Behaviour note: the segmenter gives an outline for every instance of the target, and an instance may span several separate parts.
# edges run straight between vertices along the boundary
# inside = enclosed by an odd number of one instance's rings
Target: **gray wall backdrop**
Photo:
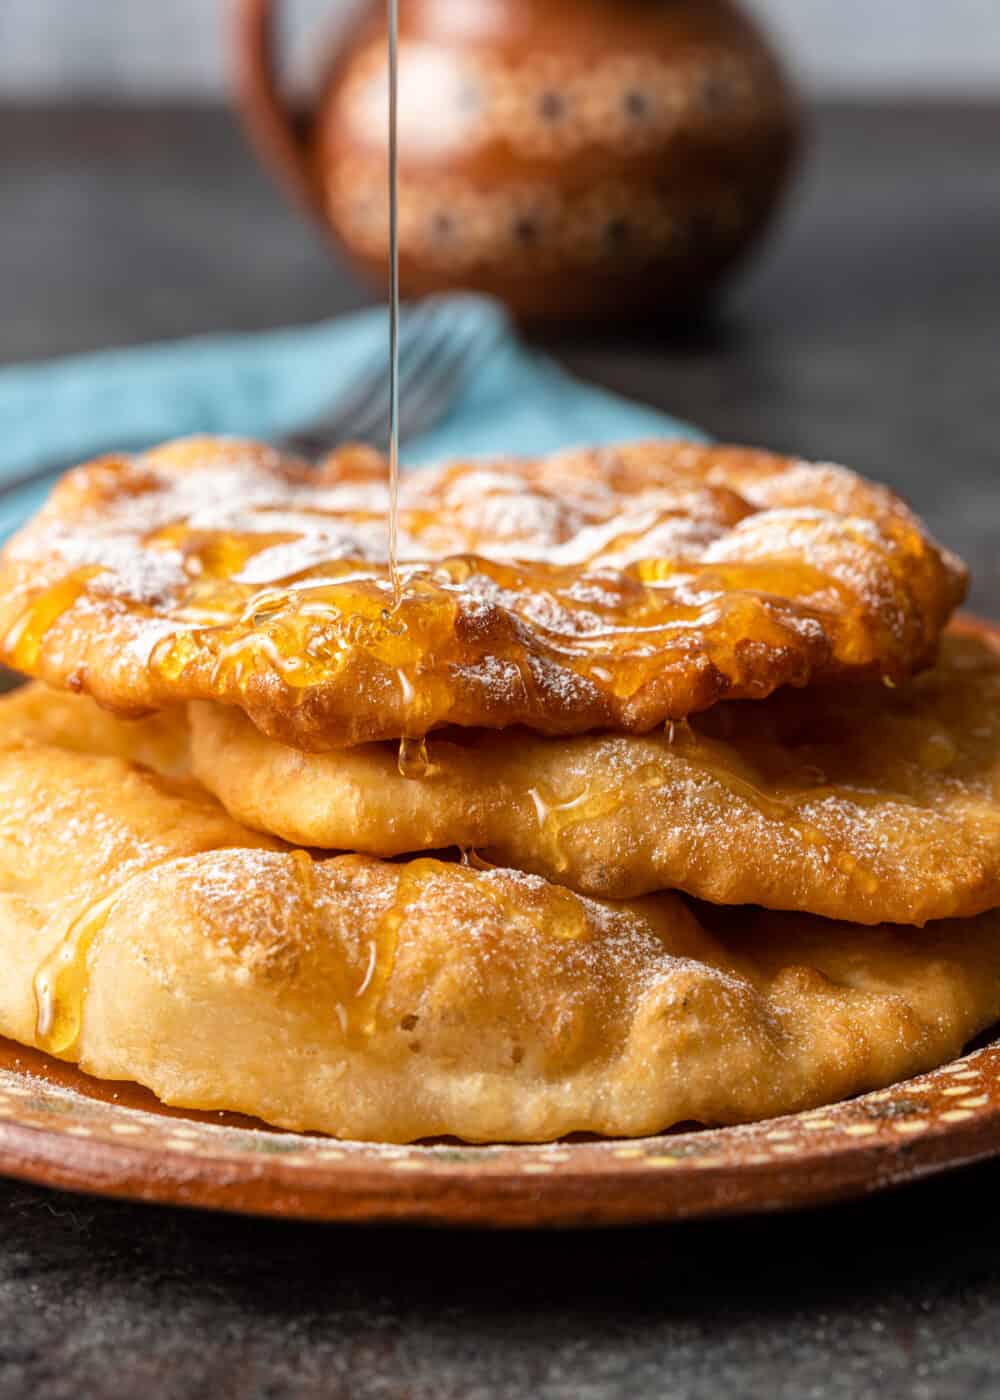
[[[0,0],[0,96],[66,98],[96,94],[125,101],[138,97],[219,96],[225,89],[224,0]],[[746,0],[782,42],[804,84],[822,93],[886,92],[952,95],[1000,93],[1000,0]],[[293,60],[307,51],[307,36],[317,25],[348,13],[357,0],[286,0]]]

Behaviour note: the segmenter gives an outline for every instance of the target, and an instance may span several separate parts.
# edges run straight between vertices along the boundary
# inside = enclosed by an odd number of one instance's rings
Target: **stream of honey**
[[[388,542],[388,560],[393,593],[393,609],[398,608],[401,598],[401,587],[398,564],[399,431],[399,324],[400,312],[398,212],[398,0],[388,0],[388,59],[389,93],[388,99],[389,235],[389,344],[390,412],[389,442],[390,496]]]
[[[393,596],[392,613],[399,608],[402,598],[398,556],[399,498],[399,329],[400,309],[398,212],[399,198],[398,117],[398,0],[387,0],[389,89],[388,93],[389,245],[389,363],[390,385],[389,474],[388,563]],[[425,739],[402,737],[399,744],[398,766],[401,776],[418,780],[432,775]]]

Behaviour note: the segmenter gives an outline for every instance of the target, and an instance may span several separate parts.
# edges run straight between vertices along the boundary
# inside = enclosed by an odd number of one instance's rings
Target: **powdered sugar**
[[[124,680],[148,699],[221,698],[246,706],[265,728],[279,723],[288,738],[319,747],[407,733],[409,724],[520,723],[559,730],[620,725],[642,729],[731,695],[761,696],[786,682],[873,666],[899,678],[921,661],[961,587],[961,578],[894,498],[839,469],[815,469],[739,450],[658,444],[557,454],[549,459],[447,467],[408,474],[403,484],[399,544],[407,581],[390,629],[380,623],[388,588],[385,473],[373,453],[344,452],[315,475],[251,444],[195,439],[131,460],[110,460],[72,475],[37,522],[8,551],[9,589],[26,589],[25,576],[95,570],[93,577],[71,580],[74,610],[106,597],[129,606],[100,617],[134,658],[144,653],[136,628],[176,620],[178,644],[144,648],[155,676],[123,668],[85,682],[112,704]],[[46,676],[63,671],[77,684],[87,668],[73,652],[88,636],[57,629],[46,656]],[[7,623],[14,637],[24,609]]]
[[[153,606],[164,602],[179,591],[187,582],[183,557],[177,550],[144,548],[136,537],[109,532],[57,526],[46,534],[46,543],[58,557],[73,568],[95,568],[99,570],[90,584],[95,591],[137,603]]]

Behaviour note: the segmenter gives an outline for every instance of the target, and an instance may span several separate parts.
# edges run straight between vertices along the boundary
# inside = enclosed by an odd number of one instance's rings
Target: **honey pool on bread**
[[[317,475],[255,444],[197,438],[137,457],[100,460],[65,477],[40,515],[7,547],[0,575],[0,659],[50,684],[86,692],[123,714],[197,698],[237,705],[264,732],[299,749],[325,750],[380,739],[421,739],[444,724],[502,729],[520,724],[553,735],[604,729],[642,733],[730,698],[760,699],[780,687],[874,675],[896,683],[931,659],[942,627],[966,590],[965,572],[893,494],[846,471],[739,449],[657,443],[487,466],[459,465],[405,475],[400,494],[398,553],[405,586],[396,607],[387,563],[387,465],[363,449],[338,453]]]

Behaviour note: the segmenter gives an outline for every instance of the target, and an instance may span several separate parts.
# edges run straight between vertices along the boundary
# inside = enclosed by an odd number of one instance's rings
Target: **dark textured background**
[[[587,1400],[609,1397],[959,1397],[1000,1392],[1000,1168],[984,1167],[866,1204],[792,1218],[598,1235],[499,1237],[292,1227],[87,1201],[0,1182],[0,1398],[345,1396],[398,1400],[533,1396]],[[1000,424],[1000,106],[828,108],[816,114],[810,165],[779,234],[714,319],[679,332],[550,344],[578,372],[699,421],[719,436],[843,460],[901,488],[976,569],[975,606],[1000,617],[998,428]],[[359,304],[364,298],[306,229],[289,218],[221,112],[0,111],[0,357],[13,360],[226,327],[251,328],[308,320]]]
[[[169,0],[169,5],[128,0],[5,0],[0,5],[0,92],[40,100],[76,100],[101,94],[125,103],[155,96],[223,100],[227,84],[227,0]],[[756,15],[779,40],[806,90],[834,94],[886,93],[994,94],[1000,84],[1000,11],[993,0],[826,0],[743,0],[743,8]],[[355,12],[365,0],[283,0],[283,34],[292,70],[308,75],[313,46]]]

